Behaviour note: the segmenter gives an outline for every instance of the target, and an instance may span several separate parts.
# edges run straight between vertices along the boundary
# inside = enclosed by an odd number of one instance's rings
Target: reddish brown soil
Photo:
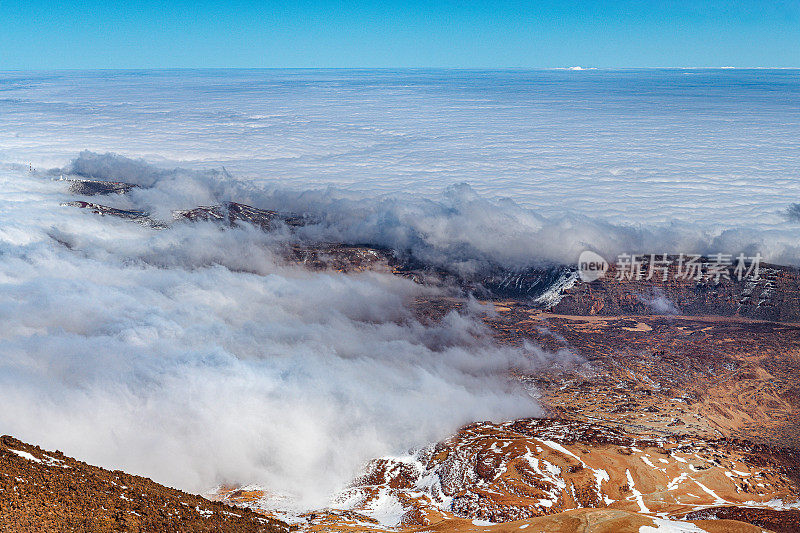
[[[98,468],[65,456],[60,452],[48,452],[4,435],[0,440],[0,531],[17,533],[74,532],[239,532],[284,533],[290,529],[281,522],[265,518],[249,510],[232,507],[160,485],[146,478]],[[39,461],[23,457],[14,451],[28,453]]]

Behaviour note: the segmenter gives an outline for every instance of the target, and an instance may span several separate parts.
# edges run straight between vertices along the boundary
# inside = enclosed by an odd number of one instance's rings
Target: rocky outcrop
[[[724,507],[713,507],[688,513],[686,520],[734,520],[748,523],[779,533],[795,533],[800,531],[800,510],[782,510],[747,507],[738,507],[726,506]]]
[[[78,194],[86,196],[102,195],[115,193],[123,194],[138,186],[129,183],[81,179],[71,179],[69,190],[73,194]]]
[[[205,221],[215,221],[222,222],[232,225],[238,222],[252,224],[268,231],[275,228],[279,222],[293,227],[305,225],[307,221],[303,216],[288,214],[281,214],[275,211],[261,209],[235,202],[225,202],[219,205],[203,206],[188,210],[173,211],[173,219],[178,220]]]

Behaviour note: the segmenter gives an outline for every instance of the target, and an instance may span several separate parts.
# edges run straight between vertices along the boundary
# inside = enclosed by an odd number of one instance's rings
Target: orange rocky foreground
[[[553,352],[570,353],[532,375],[516,375],[535,393],[551,419],[472,424],[443,442],[401,457],[379,458],[330,504],[330,508],[297,517],[300,528],[312,531],[602,531],[651,533],[657,531],[800,531],[800,403],[796,380],[800,367],[800,329],[797,325],[738,317],[639,315],[617,316],[574,316],[543,312],[516,300],[493,301],[494,312],[485,321],[499,343],[520,344],[529,340]],[[271,500],[255,489],[245,493],[228,488],[212,497],[272,513]],[[435,319],[461,306],[464,300],[443,298],[416,302],[416,310],[422,319]]]
[[[94,467],[54,452],[47,452],[7,436],[0,438],[0,530],[13,532],[66,531],[246,531],[276,533],[298,529],[307,531],[554,532],[723,532],[800,531],[800,511],[794,510],[797,491],[796,466],[790,453],[741,442],[667,438],[650,440],[631,438],[609,427],[551,419],[530,419],[499,424],[479,423],[464,428],[450,439],[403,457],[387,457],[371,461],[364,475],[339,495],[328,509],[298,515],[294,527],[272,518],[273,512],[262,508],[263,490],[219,489],[214,501],[158,485],[149,479]]]
[[[551,419],[471,424],[449,439],[405,456],[376,459],[327,509],[296,517],[301,529],[312,531],[553,531],[665,532],[676,531],[800,531],[800,423],[796,377],[800,368],[800,329],[797,325],[736,317],[639,315],[629,316],[571,316],[542,312],[517,300],[493,301],[494,312],[485,321],[499,343],[517,344],[531,340],[553,352],[571,353],[574,358],[561,358],[533,375],[516,376],[531,387]],[[219,490],[212,497],[272,514],[272,500],[250,486],[251,491]],[[416,302],[416,310],[422,319],[435,319],[461,306],[464,300],[444,298]]]
[[[95,467],[65,456],[60,452],[48,452],[4,435],[0,440],[0,531],[17,533],[68,532],[187,532],[191,531],[284,533],[289,530],[287,525],[245,509],[239,509],[157,484],[149,479]]]
[[[528,419],[500,424],[480,423],[468,426],[446,441],[402,457],[387,457],[371,461],[363,476],[336,497],[328,509],[298,516],[300,528],[311,531],[600,531],[800,531],[797,476],[799,463],[796,453],[735,441],[677,437],[635,438],[607,426],[555,419]],[[213,495],[220,500],[269,512],[259,490],[241,491],[225,489]],[[727,512],[718,508],[732,508],[734,520],[708,520]]]

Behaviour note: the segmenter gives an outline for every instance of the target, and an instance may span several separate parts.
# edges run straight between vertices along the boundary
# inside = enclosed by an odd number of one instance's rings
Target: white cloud
[[[26,171],[0,171],[0,387],[3,391],[0,430],[50,448],[57,448],[91,462],[146,475],[168,484],[199,491],[224,481],[257,482],[294,493],[302,503],[319,505],[367,459],[442,438],[467,421],[537,415],[540,409],[524,390],[507,378],[509,368],[535,369],[547,355],[533,348],[515,349],[495,346],[474,317],[451,314],[439,323],[421,325],[410,312],[406,303],[428,290],[392,275],[315,274],[278,264],[271,251],[273,237],[251,228],[223,231],[213,224],[179,224],[162,231],[57,205],[64,196],[64,183],[30,177]]]
[[[796,75],[790,71],[701,71],[688,78],[679,72],[592,72],[586,76],[566,71],[526,72],[397,72],[289,71],[187,72],[3,74],[0,107],[0,161],[32,162],[39,167],[63,166],[80,151],[113,152],[170,166],[201,168],[225,166],[230,172],[252,182],[279,181],[299,190],[333,185],[375,194],[405,192],[424,196],[436,194],[450,185],[466,182],[485,198],[507,197],[548,217],[569,212],[617,223],[660,225],[675,220],[716,231],[740,225],[764,230],[784,228],[786,207],[800,198],[796,156],[800,143],[800,113],[792,103],[798,94]]]
[[[609,221],[572,212],[545,216],[510,199],[492,200],[465,183],[452,185],[436,194],[423,197],[405,193],[372,195],[335,188],[301,189],[273,183],[257,183],[217,170],[162,169],[141,160],[132,160],[118,155],[83,152],[63,169],[51,172],[126,181],[149,186],[133,189],[129,194],[108,199],[116,207],[144,210],[165,221],[170,221],[172,210],[219,203],[223,201],[237,201],[280,211],[309,214],[314,223],[299,230],[297,237],[302,239],[380,245],[411,254],[424,262],[470,273],[491,264],[516,269],[548,262],[573,264],[583,250],[594,249],[612,262],[619,253],[746,253],[750,255],[760,252],[767,260],[793,264],[800,263],[800,253],[794,228],[783,215],[782,229],[743,227],[713,229],[676,220],[665,224],[637,225]]]

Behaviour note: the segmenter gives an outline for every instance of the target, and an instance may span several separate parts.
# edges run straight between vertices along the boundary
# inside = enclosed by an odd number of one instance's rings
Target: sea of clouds
[[[327,496],[347,482],[368,459],[438,440],[469,421],[539,415],[540,411],[529,391],[507,377],[511,370],[530,372],[555,357],[532,346],[513,348],[494,345],[478,317],[487,310],[476,304],[433,323],[420,323],[410,310],[411,299],[430,296],[429,289],[390,275],[313,273],[285,264],[272,253],[282,234],[271,235],[249,226],[224,231],[214,223],[182,223],[160,230],[59,205],[68,196],[64,182],[30,176],[26,169],[5,169],[0,174],[0,384],[3,402],[0,430],[51,449],[57,448],[89,462],[141,474],[180,488],[201,491],[226,482],[256,483],[293,496],[300,505],[323,505]]]
[[[432,290],[385,274],[310,273],[282,263],[274,250],[287,241],[338,241],[389,246],[426,262],[468,272],[491,266],[518,268],[549,262],[571,262],[587,247],[612,257],[620,252],[759,252],[772,261],[800,264],[797,215],[800,88],[795,72],[667,71],[663,72],[215,71],[0,73],[0,387],[3,397],[0,431],[95,463],[150,476],[159,481],[198,492],[221,482],[255,482],[293,495],[302,505],[319,505],[370,457],[399,452],[446,436],[464,422],[540,414],[530,391],[507,379],[509,368],[530,371],[569,355],[547,354],[532,346],[498,347],[480,324],[481,305],[424,325],[414,317],[408,304]],[[230,200],[281,211],[310,214],[313,223],[295,233],[240,227],[222,231],[214,223],[174,223],[162,231],[60,205],[75,198],[60,176],[121,180],[141,185],[128,194],[84,199],[144,212],[171,223],[171,211]]]
[[[419,217],[431,239],[465,241],[474,249],[486,246],[485,234],[502,231],[487,253],[512,249],[513,265],[535,258],[574,261],[582,249],[593,248],[613,257],[618,252],[688,252],[692,250],[729,253],[756,249],[778,262],[800,264],[795,238],[800,222],[790,209],[799,200],[800,78],[797,70],[722,70],[580,71],[429,71],[253,70],[0,73],[0,161],[45,168],[64,167],[86,149],[98,154],[113,153],[168,169],[219,170],[263,191],[274,191],[271,198],[249,195],[273,208],[319,208],[334,217],[332,203],[351,209],[342,199],[373,201],[365,209],[383,213],[391,202],[432,199],[433,204],[394,209],[405,224]],[[625,227],[624,236],[607,228]]]

